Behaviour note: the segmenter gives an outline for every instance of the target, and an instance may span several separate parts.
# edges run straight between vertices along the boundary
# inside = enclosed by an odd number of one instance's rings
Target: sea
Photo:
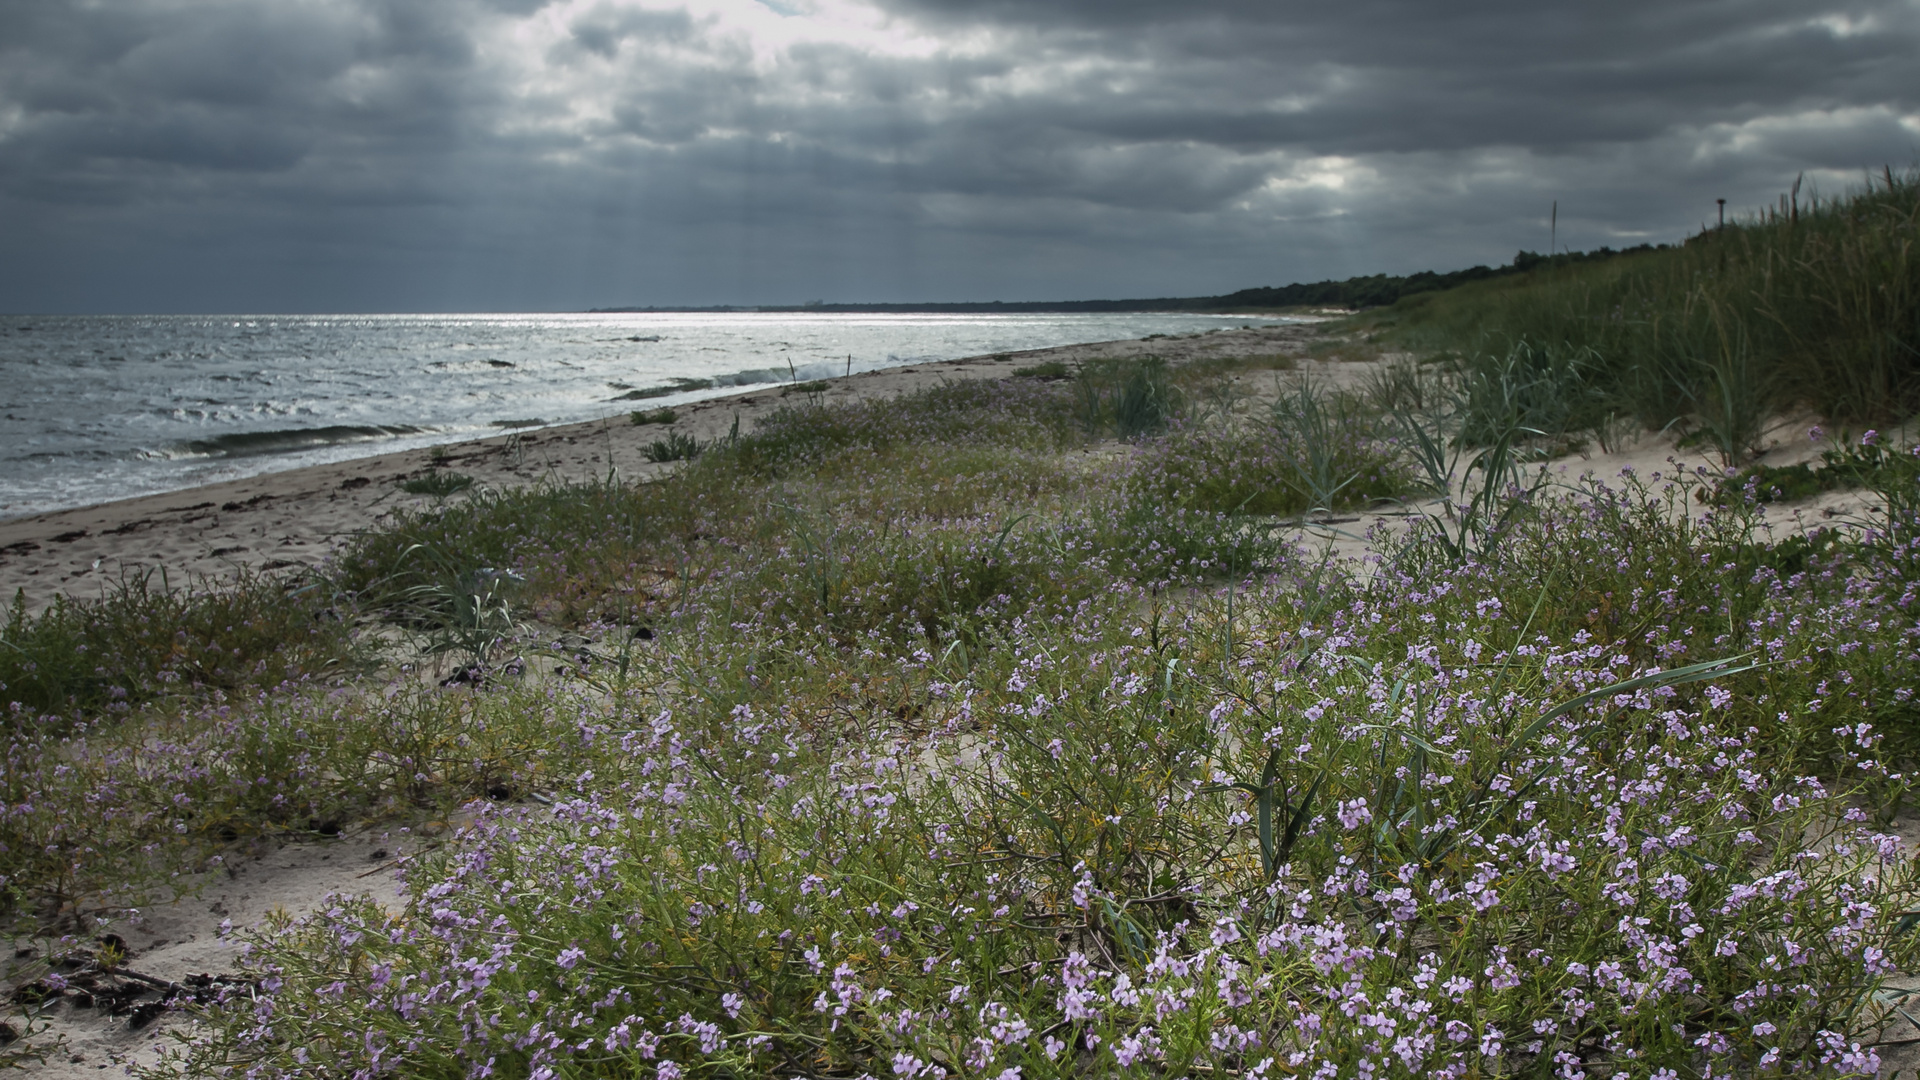
[[[687,402],[759,384],[814,379],[917,363],[1036,348],[1275,323],[1285,319],[1185,314],[885,314],[714,312],[694,313],[245,316],[0,316],[0,520],[306,466]]]

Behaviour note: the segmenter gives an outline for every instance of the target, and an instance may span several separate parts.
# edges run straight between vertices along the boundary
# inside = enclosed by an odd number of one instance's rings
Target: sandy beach
[[[56,595],[95,596],[125,575],[164,571],[170,585],[220,578],[244,571],[293,571],[320,565],[345,539],[401,510],[431,506],[433,498],[403,493],[397,483],[437,466],[472,477],[479,486],[500,489],[538,483],[572,483],[614,476],[638,481],[672,466],[649,463],[643,449],[671,429],[703,441],[726,435],[737,416],[743,433],[786,401],[792,387],[760,386],[744,392],[676,407],[675,425],[633,425],[624,412],[602,421],[572,424],[286,471],[168,493],[0,521],[0,596],[9,601],[20,594],[31,612],[45,607]],[[1316,332],[1311,324],[1289,324],[1168,338],[1090,343],[905,366],[827,380],[829,402],[903,394],[944,381],[1005,377],[1020,367],[1048,361],[1076,362],[1090,358],[1159,355],[1174,363],[1201,358],[1283,353],[1302,357]]]
[[[793,387],[766,386],[676,407],[674,425],[634,425],[625,412],[605,419],[260,475],[245,479],[0,522],[0,598],[23,597],[29,612],[44,608],[57,595],[95,597],[125,575],[164,573],[170,585],[219,580],[244,571],[278,572],[318,567],[347,539],[401,511],[431,507],[433,497],[402,492],[399,483],[438,467],[472,477],[479,488],[507,489],[537,483],[576,483],[614,476],[638,482],[674,466],[647,462],[643,449],[672,430],[703,441],[725,436],[737,418],[743,433],[787,402]],[[1166,338],[1090,343],[905,366],[826,380],[828,402],[904,394],[945,381],[1009,377],[1018,368],[1051,361],[1077,362],[1093,358],[1158,355],[1175,364],[1203,358],[1285,354],[1310,378],[1329,386],[1356,386],[1372,364],[1308,358],[1308,346],[1320,333],[1313,324],[1290,324]],[[1591,452],[1554,463],[1570,479],[1586,471],[1607,478],[1629,468],[1646,475],[1674,467],[1718,467],[1706,449],[1678,450],[1671,439],[1647,434],[1609,452]],[[1777,526],[1795,531],[1860,513],[1862,499],[1850,492],[1801,503],[1777,516]],[[1779,465],[1817,456],[1799,424],[1779,422],[1763,460]],[[1343,554],[1360,554],[1365,521],[1355,520],[1322,536]],[[1272,387],[1247,385],[1255,397]]]

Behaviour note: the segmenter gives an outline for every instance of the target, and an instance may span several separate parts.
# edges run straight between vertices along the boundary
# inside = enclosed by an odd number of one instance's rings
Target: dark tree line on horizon
[[[1330,307],[1356,310],[1388,306],[1407,296],[1450,289],[1474,282],[1522,274],[1550,264],[1557,266],[1602,261],[1623,255],[1662,250],[1671,245],[1643,244],[1620,250],[1604,247],[1584,252],[1565,252],[1552,256],[1521,250],[1511,263],[1496,267],[1479,265],[1452,272],[1421,271],[1407,276],[1378,274],[1345,279],[1250,288],[1219,296],[1172,298],[1060,301],[884,303],[813,303],[787,306],[635,307],[595,308],[592,313],[632,313],[682,311],[739,311],[853,313],[1076,313],[1269,311],[1296,308]]]

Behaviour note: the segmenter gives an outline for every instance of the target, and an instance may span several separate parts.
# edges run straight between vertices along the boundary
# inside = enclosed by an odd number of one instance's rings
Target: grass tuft
[[[1125,440],[1161,433],[1181,409],[1183,398],[1171,377],[1167,363],[1159,357],[1148,357],[1090,360],[1080,365],[1074,385],[1077,418],[1089,438],[1111,433]]]
[[[703,448],[695,438],[683,432],[674,431],[668,433],[664,438],[653,441],[642,449],[642,454],[648,462],[663,463],[693,459],[699,455]]]
[[[475,482],[472,476],[431,468],[421,475],[406,479],[397,484],[400,490],[409,494],[428,495],[437,498],[445,498],[457,493],[471,489]]]
[[[1061,360],[1050,360],[1034,365],[1015,368],[1013,372],[1014,377],[1051,381],[1070,379],[1076,374],[1074,367]]]
[[[268,687],[308,677],[345,675],[358,669],[367,657],[353,629],[353,609],[323,582],[246,573],[231,582],[173,585],[157,572],[143,571],[116,580],[96,599],[59,598],[38,614],[28,612],[23,595],[16,595],[0,635],[0,696],[14,720],[56,713],[67,717],[127,713],[143,703]]]

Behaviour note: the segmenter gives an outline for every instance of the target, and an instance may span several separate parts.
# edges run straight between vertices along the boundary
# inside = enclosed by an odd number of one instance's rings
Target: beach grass
[[[1036,364],[1016,368],[1013,373],[1014,377],[1053,380],[1071,378],[1074,373],[1074,366],[1060,360],[1050,360]]]
[[[665,437],[653,441],[643,448],[643,457],[650,463],[666,463],[691,459],[698,456],[702,449],[701,445],[691,436],[681,432],[669,432]]]
[[[29,614],[22,597],[15,597],[0,635],[0,695],[16,720],[23,716],[83,716],[124,714],[147,702],[209,693],[255,690],[310,678],[342,677],[362,670],[369,657],[356,632],[352,604],[322,579],[246,574],[225,582],[173,582],[152,570],[112,580],[95,599],[59,597],[44,611]]]
[[[1410,297],[1358,320],[1362,330],[1477,375],[1531,388],[1517,401],[1488,401],[1489,408],[1520,408],[1534,425],[1552,431],[1596,431],[1618,416],[1655,430],[1677,425],[1695,432],[1731,463],[1746,459],[1767,420],[1782,409],[1801,407],[1830,420],[1864,427],[1908,417],[1920,406],[1920,254],[1912,239],[1920,223],[1920,176],[1886,169],[1847,194],[1782,197],[1781,203],[1700,233],[1681,246],[1592,262],[1546,260],[1526,274]]]

